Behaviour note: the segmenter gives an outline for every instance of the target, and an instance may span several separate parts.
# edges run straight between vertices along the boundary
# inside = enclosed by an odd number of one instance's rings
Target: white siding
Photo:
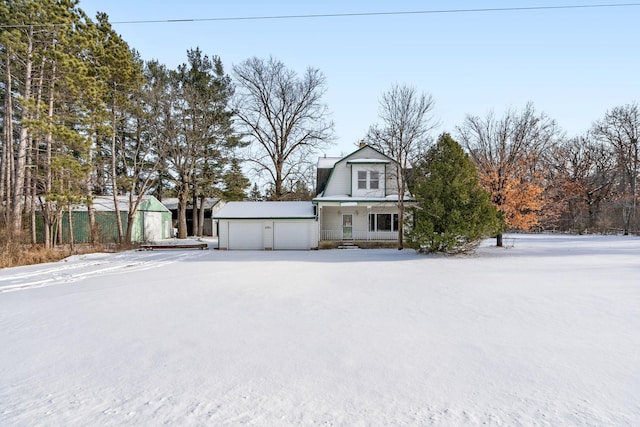
[[[349,156],[336,163],[326,187],[323,196],[356,195],[352,193],[352,186],[357,187],[357,177],[355,174],[352,180],[352,168],[360,168],[364,167],[369,169],[373,166],[380,167],[384,170],[384,165],[366,165],[348,164],[348,160],[361,159],[368,159],[389,160],[387,157],[369,147],[365,147]],[[394,181],[392,173],[386,173],[386,182],[387,194],[390,194],[388,190],[397,188]],[[394,166],[391,163],[386,166],[387,170],[395,170]],[[380,187],[384,190],[386,184],[380,181]],[[384,197],[384,194],[376,196],[377,197]]]
[[[385,196],[385,191],[386,185],[385,181],[386,177],[384,164],[352,164],[351,166],[353,179],[352,180],[352,185],[351,194],[353,197],[370,198],[380,198]],[[358,189],[358,172],[365,172],[367,188],[363,189]],[[371,180],[371,172],[378,172],[378,189],[373,189],[369,188]]]
[[[348,166],[346,161],[342,161],[337,163],[332,171],[328,182],[324,192],[324,196],[339,195],[348,195],[350,191],[351,181],[351,168]]]

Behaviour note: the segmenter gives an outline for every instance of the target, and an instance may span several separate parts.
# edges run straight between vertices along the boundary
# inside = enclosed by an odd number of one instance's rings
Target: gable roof
[[[315,218],[314,207],[312,202],[308,201],[284,202],[286,201],[268,201],[264,202],[228,202],[218,213],[213,216],[214,219],[302,219]]]
[[[380,151],[370,145],[364,144],[350,154],[340,158],[333,157],[327,158],[320,158],[318,162],[318,167],[317,176],[318,180],[316,188],[316,198],[320,197],[324,194],[326,187],[331,180],[335,169],[338,164],[346,161],[347,164],[396,164],[395,160],[394,160]],[[384,157],[386,160],[371,157],[350,159],[350,158],[366,149],[370,149]],[[320,164],[327,165],[329,164],[329,159],[331,159],[331,164],[329,172],[323,172],[323,176],[321,177]],[[322,178],[322,183],[319,179]]]
[[[170,212],[158,199],[151,195],[143,195],[137,211]],[[115,211],[113,196],[95,196],[92,200],[92,208],[96,211],[106,212]],[[117,196],[118,203],[118,207],[121,212],[129,210],[129,196]],[[86,204],[75,204],[71,207],[73,211],[87,211],[88,209]]]

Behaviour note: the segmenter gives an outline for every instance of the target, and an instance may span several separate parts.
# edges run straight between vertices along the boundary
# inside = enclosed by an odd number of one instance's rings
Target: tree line
[[[425,196],[424,182],[440,188],[441,196],[437,201],[431,193],[428,203],[418,203],[418,217],[429,210],[432,224],[439,223],[443,213],[437,214],[432,210],[440,203],[451,206],[443,195],[461,197],[470,205],[469,187],[452,194],[457,176],[450,169],[446,189],[434,177],[435,172],[446,168],[442,152],[448,153],[450,163],[459,161],[458,151],[451,144],[464,148],[478,179],[478,185],[487,191],[491,202],[500,215],[502,225],[496,225],[491,213],[486,211],[486,222],[497,236],[497,245],[502,246],[502,230],[552,230],[578,232],[620,232],[625,235],[639,232],[637,179],[640,171],[639,149],[640,117],[637,102],[612,108],[583,135],[569,138],[552,118],[536,110],[532,102],[519,109],[508,109],[501,117],[490,111],[485,117],[468,114],[452,135],[442,134],[436,144],[432,144],[429,133],[436,125],[431,114],[435,104],[432,97],[409,86],[396,85],[380,98],[380,125],[372,126],[367,136],[373,145],[396,160],[398,167],[396,173],[401,191],[406,185]],[[444,233],[444,225],[439,225],[430,234]],[[461,166],[455,171],[465,177],[467,166]],[[474,212],[469,211],[467,221],[472,226]],[[447,212],[451,226],[458,221]],[[409,167],[413,174],[400,173]]]
[[[93,231],[92,200],[97,195],[112,196],[117,209],[120,194],[128,196],[126,225],[117,217],[120,242],[130,241],[132,220],[144,194],[178,198],[178,237],[186,237],[186,207],[191,204],[201,217],[204,198],[289,200],[312,197],[315,155],[333,141],[333,125],[323,98],[328,84],[319,69],[309,68],[299,75],[274,58],[250,58],[234,66],[228,75],[219,57],[203,53],[198,47],[187,51],[185,62],[172,70],[157,61],[145,61],[112,28],[106,14],[99,13],[93,20],[80,9],[76,0],[39,1],[13,0],[0,3],[0,127],[0,225],[9,237],[26,233],[32,242],[36,241],[36,216],[42,216],[45,247],[55,246],[64,212],[77,204],[87,205]],[[473,163],[479,180],[509,229],[547,229],[600,232],[620,229],[625,233],[638,231],[637,198],[639,117],[637,102],[610,110],[583,135],[567,138],[555,121],[528,104],[522,110],[510,109],[502,115],[468,116],[448,137],[460,144]],[[429,148],[434,146],[431,133],[437,126],[430,114],[436,101],[408,86],[396,86],[380,97],[380,124],[372,126],[364,139],[396,160],[400,168],[417,171]],[[242,168],[267,178],[266,194],[248,180]],[[412,183],[399,173],[399,189],[410,188]]]

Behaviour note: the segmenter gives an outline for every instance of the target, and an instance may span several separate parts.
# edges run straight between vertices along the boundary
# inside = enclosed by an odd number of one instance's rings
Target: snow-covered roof
[[[333,168],[336,163],[343,158],[341,157],[322,157],[318,159],[317,168],[320,169],[329,169]]]
[[[390,163],[390,161],[385,159],[373,158],[357,158],[355,159],[346,160],[348,164],[386,164]]]
[[[115,210],[115,206],[113,196],[95,196],[92,200],[92,206],[95,211],[104,212],[110,212]],[[138,209],[142,211],[144,210],[159,211],[168,211],[153,195],[144,195]],[[129,207],[129,196],[117,196],[118,208],[121,211],[128,211]],[[73,211],[86,211],[87,207],[86,204],[78,204],[73,206]],[[137,196],[134,196],[133,200],[135,201]]]
[[[177,210],[178,202],[178,198],[164,198],[160,201],[164,205],[170,210]],[[221,199],[215,198],[205,198],[204,205],[205,209],[212,209]],[[188,207],[192,207],[192,200],[188,200],[187,205]]]
[[[313,203],[309,201],[284,202],[286,201],[267,201],[265,202],[228,202],[218,213],[213,216],[214,219],[230,219],[234,218],[241,219],[261,219],[292,218],[315,218]]]
[[[387,195],[384,197],[370,197],[366,196],[358,197],[354,197],[346,194],[342,195],[335,195],[325,196],[322,194],[313,199],[314,202],[322,201],[357,202],[361,202],[365,201],[370,202],[383,202],[398,201],[398,195],[396,194]],[[413,200],[409,193],[406,193],[404,199],[405,201],[409,201]]]

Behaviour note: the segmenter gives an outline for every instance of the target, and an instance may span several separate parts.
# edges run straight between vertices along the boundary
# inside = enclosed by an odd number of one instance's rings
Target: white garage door
[[[274,227],[274,249],[279,250],[307,250],[310,248],[309,239],[309,222],[275,222]]]
[[[264,250],[263,237],[263,226],[262,222],[229,222],[229,249],[238,250]]]

